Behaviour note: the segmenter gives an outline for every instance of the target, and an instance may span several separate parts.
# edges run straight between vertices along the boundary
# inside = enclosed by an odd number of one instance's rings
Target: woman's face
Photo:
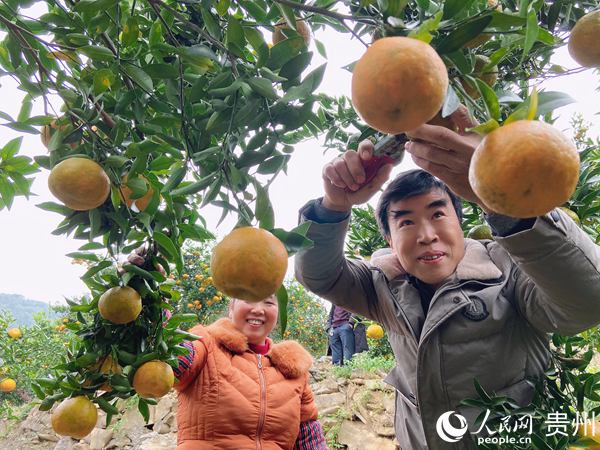
[[[265,343],[266,338],[276,325],[278,314],[278,304],[274,295],[259,302],[249,302],[237,299],[232,299],[229,309],[229,316],[236,328],[246,336],[250,344],[260,345]]]

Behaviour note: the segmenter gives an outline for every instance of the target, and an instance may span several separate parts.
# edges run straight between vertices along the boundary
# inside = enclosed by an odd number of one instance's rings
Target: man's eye
[[[402,227],[407,225],[411,225],[412,223],[412,221],[410,220],[404,220],[399,223],[399,227]]]
[[[434,217],[436,218],[445,216],[444,212],[442,211],[438,211],[434,213]]]

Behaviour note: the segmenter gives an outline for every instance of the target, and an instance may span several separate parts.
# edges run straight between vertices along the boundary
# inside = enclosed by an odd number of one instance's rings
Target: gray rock
[[[39,433],[38,435],[38,439],[41,441],[58,442],[60,438],[55,434],[45,433]]]
[[[91,434],[91,439],[90,446],[91,450],[102,450],[111,440],[113,436],[114,432],[112,429],[107,429],[95,428]]]
[[[313,393],[316,395],[327,394],[334,393],[339,391],[339,386],[335,380],[331,379],[327,379],[318,383],[313,386]]]
[[[396,448],[392,440],[379,437],[369,429],[370,428],[361,422],[349,421],[347,420],[342,423],[338,436],[338,443],[342,444],[347,446],[347,450],[395,450]]]
[[[74,450],[74,445],[78,442],[68,437],[62,437],[57,443],[55,447],[54,446],[54,450]]]
[[[346,395],[337,391],[336,393],[326,394],[315,396],[315,402],[318,410],[324,410],[328,408],[336,406],[338,407],[344,405],[346,401]]]

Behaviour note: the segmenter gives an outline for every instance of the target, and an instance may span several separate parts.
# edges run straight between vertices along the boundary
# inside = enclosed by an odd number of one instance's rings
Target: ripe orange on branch
[[[93,209],[103,204],[110,194],[110,181],[107,175],[99,164],[89,159],[80,157],[72,157],[61,162],[52,169],[48,179],[48,186],[53,195],[57,198],[66,206],[74,210],[84,211]]]
[[[99,300],[98,307],[101,316],[105,319],[116,324],[125,324],[134,321],[139,315],[142,309],[142,302],[139,293],[129,286],[122,287],[114,287],[103,293]]]
[[[139,396],[146,398],[158,398],[167,394],[173,386],[174,382],[174,374],[170,365],[160,360],[153,360],[143,364],[135,371],[133,382],[133,387]]]
[[[135,205],[136,211],[142,212],[146,209],[153,197],[154,191],[148,182],[144,177],[137,177],[143,180],[146,185],[148,189],[145,194],[141,197],[135,199],[131,198],[133,192],[127,185],[128,176],[124,176],[121,181],[120,191],[123,202],[130,208]]]
[[[369,338],[377,340],[383,338],[384,334],[384,331],[382,327],[378,324],[371,324],[367,329],[366,334]]]
[[[52,429],[59,435],[68,436],[77,439],[82,439],[90,433],[94,428],[96,424],[98,415],[96,407],[85,395],[64,399],[53,412],[51,418]]]
[[[579,157],[575,145],[557,129],[542,121],[520,120],[498,128],[486,136],[473,154],[469,172],[469,181],[473,190],[483,203],[496,212],[516,218],[530,218],[545,214],[554,208],[563,204],[568,200],[574,191],[579,177]]]
[[[600,39],[600,9],[587,14],[578,20],[571,32],[568,43],[568,50],[573,59],[583,67],[600,67],[600,46],[597,44]]]
[[[282,30],[285,29],[290,29],[290,28],[285,19],[283,19],[276,23],[272,36],[273,42],[274,45],[286,39],[286,37]],[[304,20],[296,18],[296,30],[303,38],[307,47],[310,45],[311,39],[311,33],[310,28]]]
[[[385,37],[374,42],[356,64],[353,71],[351,88],[353,105],[357,112],[369,126],[385,133],[396,134],[416,128],[432,119],[440,110],[444,102],[448,85],[447,69],[442,60],[431,46],[419,40],[406,37]]]
[[[22,333],[20,329],[18,328],[12,328],[7,331],[8,336],[13,339],[18,339],[22,337]]]
[[[217,289],[229,296],[240,299],[257,302],[262,300],[275,293],[283,281],[287,269],[288,255],[286,248],[280,240],[269,232],[260,228],[242,227],[234,230],[215,246],[212,256],[211,265],[213,284]]]
[[[6,378],[0,381],[0,392],[8,393],[14,391],[16,388],[16,383],[14,379],[10,378]]]

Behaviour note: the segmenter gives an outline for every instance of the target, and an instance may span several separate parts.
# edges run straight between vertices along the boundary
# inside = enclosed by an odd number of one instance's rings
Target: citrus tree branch
[[[294,1],[288,0],[272,0],[276,3],[283,5],[288,6],[294,9],[299,10],[310,12],[329,17],[336,19],[343,22],[345,20],[351,20],[357,22],[374,25],[378,24],[374,20],[366,18],[356,17],[335,12],[319,7],[312,6],[298,3]]]

